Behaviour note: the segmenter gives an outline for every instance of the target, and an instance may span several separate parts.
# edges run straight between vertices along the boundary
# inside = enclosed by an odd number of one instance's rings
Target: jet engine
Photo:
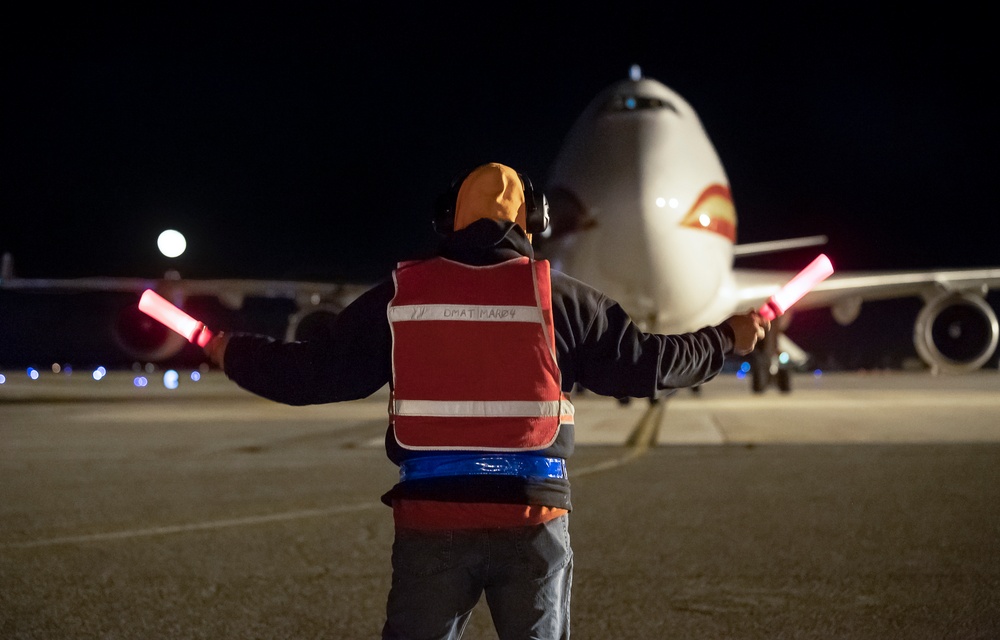
[[[183,337],[139,310],[137,303],[124,307],[118,315],[114,329],[114,337],[119,347],[132,358],[140,361],[155,362],[166,360],[179,353],[188,342]]]
[[[981,368],[991,357],[997,348],[1000,331],[996,314],[984,298],[972,292],[947,292],[928,301],[918,314],[915,324],[913,338],[917,353],[932,369],[952,373],[968,372]]]

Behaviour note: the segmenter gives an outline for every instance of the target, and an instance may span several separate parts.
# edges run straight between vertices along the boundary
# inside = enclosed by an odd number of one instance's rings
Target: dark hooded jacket
[[[661,398],[681,388],[699,385],[714,378],[722,369],[725,355],[733,349],[733,331],[724,324],[677,336],[641,332],[618,303],[597,290],[556,270],[550,271],[557,357],[565,393],[581,387],[594,393],[619,398]],[[339,314],[327,339],[307,342],[282,343],[266,336],[234,334],[228,344],[224,361],[226,375],[240,386],[263,397],[290,405],[320,404],[365,398],[391,383],[391,334],[386,310],[395,292],[391,277],[372,287]],[[536,480],[512,477],[476,476],[416,480],[398,484],[382,498],[388,504],[397,498],[530,504],[571,509],[569,482],[564,479]],[[438,254],[452,260],[475,266],[494,264],[520,256],[534,257],[530,242],[518,225],[484,218],[446,237]],[[573,453],[573,428],[568,424],[544,455],[567,458]],[[415,453],[398,447],[390,427],[385,435],[387,456],[396,464]]]

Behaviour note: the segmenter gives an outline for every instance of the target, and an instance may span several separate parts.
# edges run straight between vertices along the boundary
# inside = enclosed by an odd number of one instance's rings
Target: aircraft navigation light
[[[186,248],[186,238],[179,232],[172,229],[167,229],[160,233],[157,240],[157,245],[162,254],[169,258],[175,258],[183,254]]]
[[[171,369],[165,372],[163,378],[163,383],[166,388],[172,390],[178,388],[179,384],[179,376],[177,371]]]

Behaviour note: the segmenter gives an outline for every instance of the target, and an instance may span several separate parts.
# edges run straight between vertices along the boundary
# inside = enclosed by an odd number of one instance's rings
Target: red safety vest
[[[393,394],[390,409],[396,441],[404,448],[426,450],[527,451],[545,449],[555,441],[561,424],[572,422],[573,406],[561,390],[561,376],[556,359],[548,262],[519,257],[493,266],[471,266],[441,258],[400,264],[394,272],[395,295],[387,310],[392,333]]]

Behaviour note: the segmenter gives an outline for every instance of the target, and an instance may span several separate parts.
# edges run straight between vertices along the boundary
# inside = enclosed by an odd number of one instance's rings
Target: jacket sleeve
[[[726,354],[733,350],[733,335],[731,329],[724,324],[688,333],[672,335],[642,332],[619,304],[593,288],[567,277],[559,283],[553,277],[553,307],[560,369],[563,375],[563,389],[568,392],[575,383],[597,394],[618,397],[661,397],[681,388],[700,385],[714,378],[722,369]]]
[[[367,397],[388,383],[391,375],[391,337],[386,310],[394,292],[391,280],[376,286],[364,293],[338,315],[325,338],[312,341],[284,343],[267,336],[247,334],[233,334],[226,349],[224,367],[226,375],[244,389],[271,400],[292,405],[306,405],[351,400]]]

